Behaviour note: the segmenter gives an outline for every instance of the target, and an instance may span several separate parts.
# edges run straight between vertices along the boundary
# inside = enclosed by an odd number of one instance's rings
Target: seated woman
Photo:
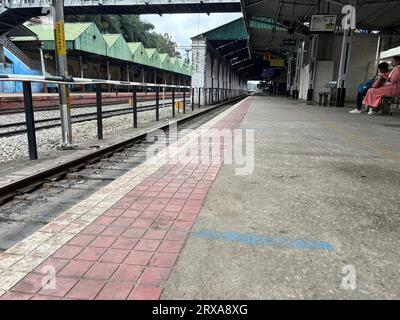
[[[383,62],[378,65],[378,71],[377,75],[373,77],[373,78],[362,83],[358,86],[357,91],[357,100],[356,109],[355,109],[349,112],[352,114],[361,114],[362,112],[362,102],[369,88],[377,88],[383,86],[386,81],[385,78],[387,78],[389,74],[389,67],[388,63],[384,62]]]
[[[392,58],[391,65],[393,69],[387,78],[385,78],[386,82],[382,87],[378,88],[371,88],[368,90],[363,102],[367,107],[370,107],[368,114],[372,115],[376,113],[377,108],[379,107],[383,97],[386,96],[395,96],[400,95],[400,56],[396,56]]]

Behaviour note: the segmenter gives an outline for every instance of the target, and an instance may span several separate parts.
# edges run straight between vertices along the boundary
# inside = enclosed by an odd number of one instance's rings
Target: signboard
[[[267,69],[263,69],[263,71],[261,75],[261,77],[266,78],[271,78],[274,74],[274,70],[271,68],[265,68]]]
[[[334,32],[336,24],[337,16],[335,15],[312,15],[311,19],[310,30],[312,32]]]
[[[295,46],[296,44],[296,40],[294,39],[287,39],[283,40],[283,45],[286,46]]]
[[[57,21],[55,25],[55,39],[56,51],[58,54],[59,55],[66,55],[66,44],[64,26],[64,21]]]
[[[284,59],[270,59],[270,67],[284,67]]]
[[[272,56],[272,53],[270,52],[266,52],[265,54],[264,52],[263,59],[264,60],[270,60]]]

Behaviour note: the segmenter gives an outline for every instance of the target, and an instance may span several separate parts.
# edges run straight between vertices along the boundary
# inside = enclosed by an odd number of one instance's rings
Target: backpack
[[[368,90],[373,84],[375,80],[375,76],[374,78],[366,81],[362,83],[358,86],[358,90],[357,90],[359,94],[365,94]]]

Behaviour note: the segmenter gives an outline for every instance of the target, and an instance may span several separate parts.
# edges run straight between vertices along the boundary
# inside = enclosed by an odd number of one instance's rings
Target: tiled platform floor
[[[199,161],[189,150],[211,148],[199,140],[195,131],[145,163],[132,170],[60,216],[52,222],[7,251],[0,255],[0,291],[1,299],[158,299],[180,253],[210,187],[217,175],[223,161],[222,157],[211,162]],[[198,129],[221,128],[233,129],[239,126],[250,105],[251,98],[248,98],[222,113]],[[169,160],[165,162],[159,161],[175,151],[179,156],[178,161]],[[51,278],[53,270],[56,277]]]

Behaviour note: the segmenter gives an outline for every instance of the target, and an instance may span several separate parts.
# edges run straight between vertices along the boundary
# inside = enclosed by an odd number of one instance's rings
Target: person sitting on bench
[[[367,114],[373,115],[377,113],[377,110],[381,103],[383,97],[388,96],[396,96],[400,95],[400,56],[394,56],[391,61],[391,65],[393,68],[389,75],[386,79],[387,81],[382,87],[378,88],[370,88],[367,93],[362,103],[371,108]]]
[[[378,74],[373,78],[362,83],[358,86],[357,93],[357,102],[356,109],[353,110],[348,113],[355,114],[361,114],[362,112],[362,102],[367,92],[371,87],[376,88],[378,88],[384,85],[389,74],[389,67],[388,63],[384,62],[383,62],[378,65]]]

